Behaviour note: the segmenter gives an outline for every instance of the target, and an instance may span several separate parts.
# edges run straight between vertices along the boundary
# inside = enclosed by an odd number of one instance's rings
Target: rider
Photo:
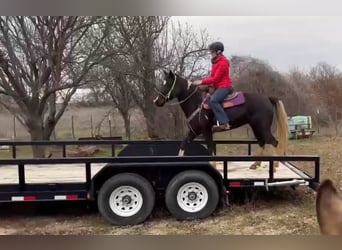
[[[233,90],[232,85],[232,81],[229,74],[229,70],[230,62],[222,53],[224,50],[224,45],[220,42],[215,42],[209,45],[209,47],[211,54],[212,69],[210,77],[200,80],[196,80],[191,84],[200,85],[209,85],[213,84],[215,91],[210,99],[210,105],[219,123],[218,126],[214,126],[214,129],[223,130],[230,130],[229,120],[222,106],[223,101]]]

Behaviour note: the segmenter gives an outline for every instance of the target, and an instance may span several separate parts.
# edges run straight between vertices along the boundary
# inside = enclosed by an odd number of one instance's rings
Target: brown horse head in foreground
[[[342,198],[334,186],[331,180],[325,180],[320,186],[317,191],[316,206],[317,217],[320,228],[322,234],[329,235],[342,235]]]

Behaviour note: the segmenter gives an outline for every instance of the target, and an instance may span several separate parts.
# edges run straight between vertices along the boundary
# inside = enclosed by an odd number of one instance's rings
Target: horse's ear
[[[169,77],[170,79],[174,79],[174,74],[171,69],[169,72]]]

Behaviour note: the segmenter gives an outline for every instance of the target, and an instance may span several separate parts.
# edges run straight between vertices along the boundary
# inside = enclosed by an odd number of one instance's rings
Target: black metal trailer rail
[[[177,140],[131,140],[133,141],[125,140],[60,140],[58,141],[0,141],[0,146],[10,146],[12,153],[12,158],[17,158],[17,151],[18,147],[27,146],[58,146],[62,147],[62,156],[66,158],[66,152],[67,146],[84,145],[111,145],[111,156],[115,156],[116,154],[115,146],[120,145],[167,145],[179,145],[183,141]],[[215,140],[214,143],[216,153],[217,149],[217,145],[247,145],[247,154],[251,156],[252,149],[252,145],[256,145],[258,141],[254,140],[247,139],[245,140]],[[205,144],[205,140],[194,140],[191,144]]]
[[[308,182],[309,186],[314,189],[319,185],[320,164],[318,156],[311,156],[307,155],[305,156],[183,156],[185,157],[171,156],[135,157],[106,157],[90,158],[86,157],[78,158],[32,159],[0,159],[0,166],[5,165],[12,165],[18,167],[18,171],[19,181],[18,185],[0,185],[0,202],[17,201],[40,201],[64,199],[67,200],[83,200],[90,199],[90,189],[92,185],[91,172],[91,165],[97,163],[105,163],[112,167],[129,165],[133,165],[135,169],[156,167],[163,168],[172,167],[172,165],[182,165],[186,167],[186,164],[196,165],[200,168],[206,166],[211,161],[218,161],[223,162],[223,183],[228,188],[245,187],[249,186],[264,187],[268,188],[274,183],[290,185],[293,180],[285,179],[274,179],[273,165],[275,161],[288,162],[314,162],[315,175],[311,176],[305,173],[305,177],[299,179],[302,181]],[[70,184],[62,183],[34,184],[27,184],[25,181],[25,165],[41,165],[49,164],[53,165],[64,164],[83,164],[85,168],[86,181],[83,183],[74,183]],[[230,180],[228,172],[229,162],[248,161],[248,162],[257,161],[269,162],[269,177],[265,180],[250,180],[246,179],[236,180]],[[294,181],[293,185],[297,184]]]

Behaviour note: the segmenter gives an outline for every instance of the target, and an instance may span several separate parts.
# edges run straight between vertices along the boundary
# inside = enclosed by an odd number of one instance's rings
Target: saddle
[[[243,92],[239,91],[233,91],[233,93],[229,94],[222,103],[222,107],[225,109],[231,108],[242,104],[245,102],[245,98]],[[202,107],[207,110],[211,110],[210,103],[210,97],[214,92],[214,91],[213,87],[203,86],[205,87],[200,86],[203,87],[200,89],[204,91],[202,98],[203,98],[203,102]]]

